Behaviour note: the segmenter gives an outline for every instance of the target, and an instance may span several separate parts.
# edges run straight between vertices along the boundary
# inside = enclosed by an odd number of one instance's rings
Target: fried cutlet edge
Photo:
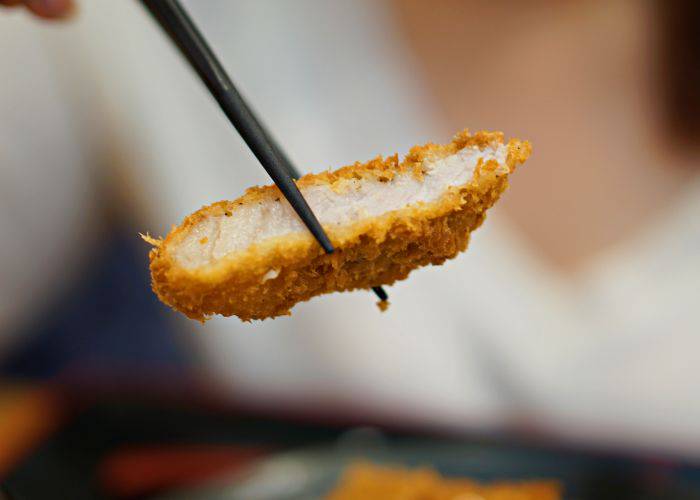
[[[170,251],[171,245],[176,245],[199,223],[211,216],[232,216],[240,205],[281,200],[281,193],[275,185],[249,188],[242,197],[232,201],[220,201],[204,207],[187,217],[163,239],[141,235],[153,247],[149,254],[153,290],[163,302],[193,319],[203,321],[213,314],[234,315],[245,321],[290,314],[291,306],[320,294],[389,284],[407,277],[411,270],[427,264],[440,264],[466,248],[470,232],[482,223],[485,210],[493,205],[508,184],[506,173],[500,173],[496,160],[480,161],[471,181],[464,186],[449,189],[435,202],[401,209],[339,228],[325,227],[336,251],[326,255],[310,234],[302,233],[271,238],[201,268],[187,269],[179,265]],[[395,155],[316,174],[309,174],[296,181],[299,187],[327,184],[333,189],[342,189],[347,180],[364,179],[390,180],[396,173],[408,173],[421,179],[423,160],[443,158],[469,146],[485,147],[503,143],[503,133],[482,131],[471,134],[465,129],[445,145],[428,144],[412,148],[401,163]],[[530,156],[530,142],[511,139],[507,145],[507,165],[510,173]],[[271,269],[279,272],[273,279],[264,279]]]

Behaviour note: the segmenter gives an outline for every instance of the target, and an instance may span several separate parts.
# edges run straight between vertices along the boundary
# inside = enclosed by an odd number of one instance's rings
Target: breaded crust
[[[390,284],[407,277],[411,270],[429,264],[440,264],[467,248],[470,233],[483,222],[486,210],[494,204],[507,185],[507,176],[495,161],[479,162],[470,182],[457,188],[450,188],[435,202],[406,207],[339,229],[324,226],[336,250],[326,255],[310,234],[297,234],[270,239],[196,269],[187,269],[178,264],[171,251],[198,223],[211,216],[232,216],[238,206],[277,199],[282,195],[276,186],[253,187],[237,200],[217,202],[190,215],[163,240],[144,238],[154,246],[149,255],[153,290],[162,301],[193,319],[204,320],[213,315],[236,316],[245,321],[290,314],[291,306],[321,294]],[[369,179],[388,180],[398,173],[408,173],[421,179],[423,160],[448,156],[468,146],[484,147],[504,142],[500,132],[478,132],[472,135],[466,129],[445,145],[430,144],[414,147],[400,164],[397,155],[348,166],[335,171],[307,175],[298,180],[299,187],[328,183],[333,190],[345,179]],[[531,151],[530,143],[513,139],[508,144],[507,164],[510,172],[527,159]],[[276,277],[267,280],[270,270],[275,270]]]

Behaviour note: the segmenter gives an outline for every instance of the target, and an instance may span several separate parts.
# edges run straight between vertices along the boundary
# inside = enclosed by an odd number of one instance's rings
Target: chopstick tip
[[[372,289],[380,300],[382,302],[386,302],[388,299],[388,295],[384,289],[383,287],[379,286],[375,287],[372,287]]]
[[[332,254],[335,250],[332,244],[325,234],[320,238],[319,237],[319,242],[323,249],[327,254]]]

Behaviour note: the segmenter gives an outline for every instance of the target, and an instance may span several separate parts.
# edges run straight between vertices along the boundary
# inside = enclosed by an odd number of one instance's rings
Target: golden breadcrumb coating
[[[326,500],[541,500],[560,500],[562,493],[562,487],[555,481],[530,481],[483,484],[467,479],[447,479],[431,469],[404,469],[361,463],[350,466],[344,473],[335,489],[326,496]]]
[[[471,180],[464,185],[447,189],[435,202],[411,205],[341,227],[323,226],[335,247],[334,253],[326,255],[310,234],[296,233],[267,239],[250,245],[246,250],[234,252],[214,262],[193,269],[182,267],[172,253],[193,228],[210,217],[231,216],[239,206],[279,200],[281,194],[276,186],[253,187],[237,200],[217,202],[190,215],[163,240],[144,237],[154,247],[150,253],[152,288],[162,301],[193,319],[204,320],[212,315],[237,316],[244,321],[287,315],[295,304],[320,294],[388,285],[407,277],[411,270],[430,264],[440,264],[466,249],[470,233],[483,222],[486,210],[493,205],[507,186],[507,175],[495,160],[479,161]],[[348,166],[335,171],[307,175],[298,180],[298,186],[329,185],[332,190],[341,190],[348,179],[389,181],[398,173],[409,174],[420,180],[423,174],[423,162],[447,157],[466,147],[486,147],[503,144],[503,134],[499,132],[478,132],[472,135],[466,130],[455,136],[450,144],[415,146],[400,164],[397,155]],[[507,145],[506,169],[511,172],[528,158],[532,148],[528,142],[512,139]],[[270,279],[270,269],[275,269],[275,276]]]

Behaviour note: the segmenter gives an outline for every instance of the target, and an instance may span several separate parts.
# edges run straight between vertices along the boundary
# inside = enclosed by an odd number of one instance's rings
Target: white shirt
[[[294,307],[292,317],[246,324],[234,318],[215,318],[203,326],[178,317],[202,355],[202,373],[231,396],[275,407],[329,407],[460,429],[496,430],[526,422],[565,440],[660,449],[700,456],[700,399],[695,385],[700,373],[700,313],[697,306],[700,286],[700,187],[695,185],[675,208],[649,222],[649,231],[590,265],[574,279],[560,277],[530,252],[495,207],[483,227],[474,233],[468,252],[442,266],[423,269],[388,289],[392,306],[380,314],[371,293],[362,291],[320,297]],[[89,184],[97,159],[111,166],[112,184],[120,187],[125,209],[135,211],[134,230],[160,234],[202,205],[239,196],[247,186],[270,181],[183,61],[136,2],[85,1],[75,25],[50,28],[11,15],[0,19],[0,50],[11,51],[24,72],[13,73],[10,93],[3,86],[2,107],[23,102],[20,119],[32,114],[32,140],[2,120],[1,147],[15,155],[10,171],[2,170],[1,185],[16,195],[11,208],[0,215],[0,230],[25,238],[4,253],[0,293],[17,298],[1,311],[10,326],[36,308],[36,294],[56,293],[70,266],[55,270],[55,256],[74,262],[85,245],[86,231],[74,235],[90,206]],[[392,34],[390,15],[372,2],[277,1],[185,2],[240,87],[302,170],[317,171],[399,151],[402,155],[415,143],[447,141],[451,133],[438,126],[409,55]],[[44,182],[40,165],[52,165],[63,182]],[[23,233],[13,214],[25,214],[36,225]],[[74,123],[78,133],[55,132],[57,124]],[[72,101],[50,93],[61,82]],[[41,87],[40,97],[23,86],[30,82]],[[34,148],[37,129],[48,141]],[[51,73],[36,79],[51,60]],[[24,65],[28,54],[35,66]]]

